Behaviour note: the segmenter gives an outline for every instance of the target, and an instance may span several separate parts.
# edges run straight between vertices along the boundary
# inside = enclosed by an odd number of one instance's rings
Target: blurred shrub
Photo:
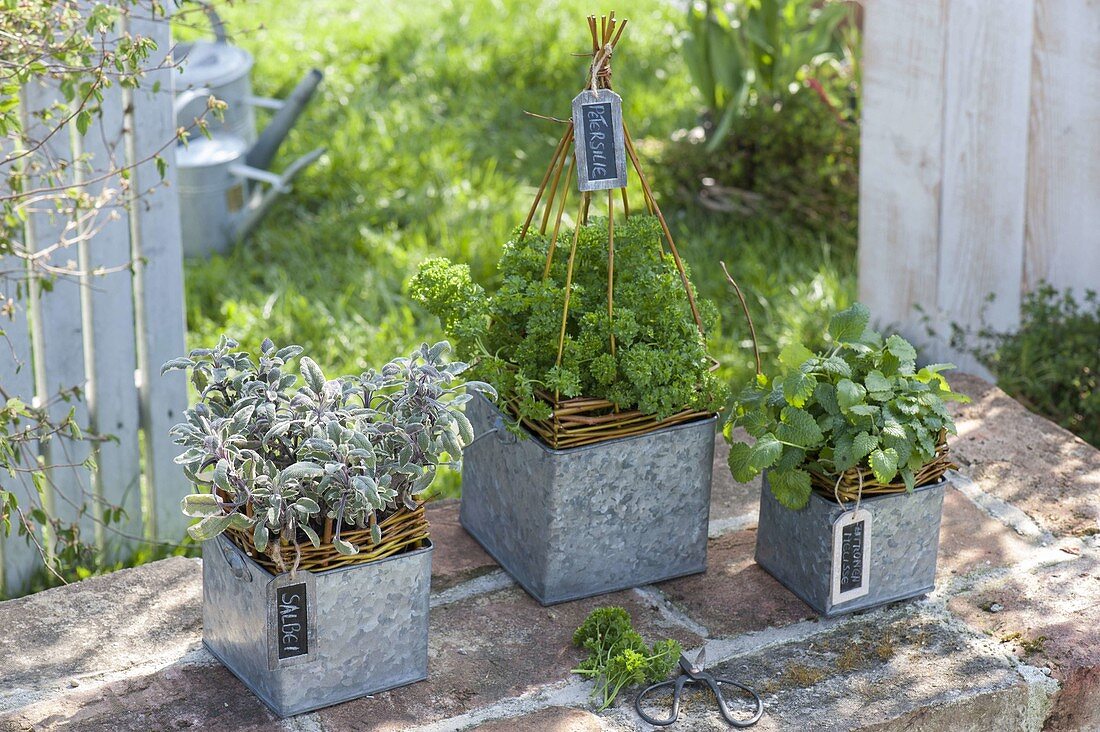
[[[1095,291],[1088,291],[1081,302],[1067,289],[1063,293],[1048,284],[1042,284],[1026,296],[1022,306],[1020,327],[1015,333],[1004,333],[985,328],[978,332],[978,346],[967,348],[966,344],[973,341],[955,325],[951,344],[973,353],[996,375],[998,386],[1031,409],[1050,418],[1095,446],[1100,447],[1100,328],[1100,301]]]
[[[816,231],[838,228],[854,236],[857,216],[859,127],[841,119],[810,90],[802,89],[771,105],[754,105],[745,109],[734,130],[715,151],[708,151],[705,136],[696,132],[682,133],[665,145],[660,157],[665,174],[662,179],[662,195],[686,201],[691,198],[708,209],[745,215],[762,214],[778,215],[789,222]]]
[[[847,32],[855,25],[841,26],[855,11],[854,5],[842,0],[743,0],[720,4],[708,0],[694,3],[688,8],[687,23],[688,31],[681,47],[695,85],[704,97],[710,126],[708,147],[713,150],[719,147],[745,108],[754,104],[769,105],[781,100],[787,92],[813,78],[819,68],[840,63],[851,56],[850,50],[854,37]]]
[[[683,202],[695,201],[707,209],[748,215],[778,215],[784,222],[815,231],[839,231],[847,238],[854,238],[858,193],[858,68],[855,51],[858,45],[858,24],[853,4],[836,0],[743,0],[733,3],[696,2],[689,8],[682,53],[705,105],[696,128],[677,132],[657,156],[665,172],[660,193]]]

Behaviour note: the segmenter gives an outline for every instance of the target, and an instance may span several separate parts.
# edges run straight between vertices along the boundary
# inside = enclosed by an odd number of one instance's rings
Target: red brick
[[[543,608],[517,587],[433,609],[431,619],[429,680],[318,712],[327,730],[400,730],[414,723],[423,724],[463,713],[530,690],[542,684],[571,679],[570,671],[583,657],[582,651],[572,645],[572,634],[593,608],[611,605],[623,606],[631,614],[636,628],[648,642],[673,637],[688,647],[702,643],[699,637],[662,619],[656,610],[647,606],[632,590]]]
[[[1052,422],[1029,411],[998,388],[977,377],[958,373],[950,378],[953,388],[971,397],[972,404],[951,404],[959,435],[950,440],[951,449],[963,472],[979,483],[981,489],[1024,510],[1045,529],[1060,535],[1089,535],[1100,530],[1100,451]]]
[[[427,510],[431,537],[435,546],[432,559],[432,590],[437,592],[496,569],[498,565],[459,524],[459,502],[455,500],[446,500],[429,504]]]
[[[1028,572],[1015,573],[981,585],[976,589],[950,599],[949,609],[974,627],[1002,641],[1005,648],[1035,666],[1048,666],[1063,685],[1047,728],[1056,730],[1100,729],[1100,560],[1087,555]],[[988,610],[994,602],[1004,609],[994,614]]]
[[[1035,547],[1002,523],[990,517],[959,491],[952,487],[946,490],[941,525],[937,577],[940,581],[953,574],[967,574],[972,572],[1006,567],[1027,559]]]
[[[0,715],[0,730],[39,730],[60,728],[94,732],[141,732],[172,729],[228,729],[255,732],[278,729],[277,719],[233,674],[216,662],[203,666],[174,665],[149,674],[98,685],[87,683],[5,715]]]
[[[783,626],[815,616],[812,610],[754,562],[756,530],[745,530],[731,533],[710,541],[708,548],[708,568],[705,573],[666,582],[658,585],[665,595],[694,619],[703,624],[714,637],[730,636],[774,626]]]

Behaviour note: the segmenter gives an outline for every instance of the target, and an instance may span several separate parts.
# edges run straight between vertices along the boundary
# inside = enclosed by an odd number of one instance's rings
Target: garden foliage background
[[[322,143],[329,152],[295,184],[295,191],[249,242],[226,257],[187,264],[187,302],[190,345],[208,344],[224,331],[249,344],[269,336],[279,343],[298,343],[333,372],[350,373],[441,335],[438,323],[407,298],[406,284],[421,259],[442,255],[470,263],[476,280],[492,286],[498,254],[513,228],[521,222],[561,131],[557,124],[524,115],[524,110],[564,118],[585,76],[587,32],[583,17],[601,9],[576,1],[533,4],[516,0],[376,4],[344,0],[308,3],[264,2],[235,3],[223,11],[239,41],[257,56],[254,82],[261,95],[285,94],[310,65],[326,75],[317,99],[289,138],[283,157],[286,161]],[[765,354],[822,332],[829,313],[850,303],[855,290],[855,239],[852,225],[802,225],[792,216],[715,213],[669,195],[662,204],[701,293],[720,302],[723,321],[711,347],[726,377],[738,380],[752,371],[747,329],[716,263],[724,258],[748,295]],[[668,142],[675,132],[696,126],[703,104],[680,52],[687,19],[680,3],[642,0],[617,13],[631,21],[613,63],[615,88],[624,96],[624,116],[646,153],[649,173],[661,190]],[[836,221],[855,221],[852,211],[836,212]],[[453,477],[439,486],[448,494],[458,487]]]
[[[324,83],[279,154],[282,165],[323,143],[328,152],[301,176],[252,237],[227,255],[186,262],[188,347],[210,346],[225,332],[253,350],[268,336],[280,345],[298,343],[329,373],[355,373],[443,337],[439,322],[411,300],[407,285],[421,260],[442,255],[469,264],[476,280],[492,290],[501,249],[526,212],[561,132],[559,124],[524,113],[565,117],[588,69],[586,15],[607,10],[587,1],[461,0],[414,4],[406,2],[226,0],[217,4],[234,40],[254,53],[253,85],[260,96],[285,96],[310,66],[324,71]],[[709,343],[723,378],[740,385],[755,371],[748,329],[717,262],[724,260],[748,297],[765,363],[790,343],[819,344],[829,316],[855,300],[859,90],[859,3],[837,0],[745,0],[741,3],[694,2],[691,17],[684,2],[638,0],[618,11],[631,21],[613,62],[615,88],[624,98],[624,115],[699,293],[719,304],[721,320]],[[1075,301],[1046,288],[1026,302],[1019,335],[955,333],[956,337],[999,375],[1006,390],[1095,443],[1100,405],[1094,344],[1100,335],[1100,304],[1094,296]],[[173,27],[179,40],[210,34],[197,12]],[[460,494],[459,476],[446,472],[432,490],[440,497]],[[742,72],[730,66],[730,49],[740,49],[740,61],[759,82],[736,87]],[[116,567],[95,563],[63,568],[69,579]],[[701,67],[699,38],[704,31],[719,52]],[[164,553],[138,551],[128,562],[141,563]],[[642,200],[636,179],[631,186],[632,201]],[[38,588],[56,581],[44,572]],[[747,31],[749,19],[767,28]]]

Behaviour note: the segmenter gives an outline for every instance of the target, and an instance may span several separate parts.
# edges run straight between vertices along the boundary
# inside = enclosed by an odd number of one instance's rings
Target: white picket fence
[[[860,297],[883,324],[894,324],[926,346],[926,355],[981,371],[970,357],[952,351],[942,338],[926,339],[916,304],[945,332],[950,322],[975,330],[985,307],[985,322],[1001,330],[1017,325],[1022,296],[1042,280],[1083,293],[1086,288],[1100,289],[1100,42],[1100,3],[1095,0],[867,0],[864,26],[859,255]]]
[[[174,190],[173,145],[160,154],[169,164],[164,182],[151,159],[131,170],[132,204],[97,216],[98,231],[87,241],[52,252],[48,262],[61,268],[73,262],[80,271],[111,270],[134,260],[134,266],[98,276],[58,277],[49,293],[30,280],[31,297],[18,298],[15,319],[1,324],[15,352],[0,354],[0,383],[10,395],[44,400],[62,388],[82,387],[87,397],[77,405],[77,421],[116,439],[99,446],[96,473],[69,468],[52,470],[51,488],[43,499],[57,516],[73,520],[85,494],[125,509],[129,519],[106,530],[96,519],[100,511],[91,510],[80,521],[82,536],[96,538],[97,545],[108,557],[121,558],[144,540],[176,543],[183,538],[186,522],[178,511],[179,499],[187,490],[186,480],[173,461],[176,451],[167,433],[187,404],[186,382],[179,372],[160,377],[159,365],[185,350],[185,321],[182,257],[178,200]],[[126,21],[131,33],[153,38],[159,47],[149,65],[153,68],[138,90],[124,93],[117,84],[106,90],[101,116],[83,136],[54,135],[37,154],[70,161],[89,155],[89,165],[73,166],[74,183],[95,178],[95,172],[145,161],[173,138],[175,126],[171,94],[173,70],[161,65],[171,46],[167,21],[138,17],[149,13],[136,13]],[[42,563],[37,549],[14,536],[0,539],[0,590],[17,595]],[[39,251],[57,242],[65,221],[44,212],[29,217],[25,240]],[[25,119],[60,100],[55,85],[30,84],[20,97]],[[88,455],[86,446],[62,455],[57,439],[43,449],[47,463],[79,463]],[[0,474],[0,482],[28,505],[27,486]],[[15,295],[15,281],[0,281],[0,294]],[[89,190],[119,185],[117,178],[88,184]],[[0,271],[12,270],[24,261],[9,256]],[[67,414],[70,404],[59,404],[57,416]]]

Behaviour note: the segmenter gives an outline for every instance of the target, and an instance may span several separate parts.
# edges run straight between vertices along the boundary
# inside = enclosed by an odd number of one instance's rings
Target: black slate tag
[[[280,660],[307,654],[309,647],[308,618],[308,600],[305,582],[278,588],[276,592],[277,616],[276,634],[277,638],[277,653]]]
[[[870,588],[870,549],[872,517],[870,512],[864,509],[857,509],[843,513],[835,522],[833,529],[833,550],[831,596],[831,604],[836,605],[867,595]]]
[[[621,98],[609,89],[584,90],[573,100],[572,110],[579,191],[588,191],[621,188],[627,185],[626,145],[622,116]]]
[[[313,660],[316,654],[316,581],[314,576],[306,571],[298,571],[292,575],[288,573],[275,576],[270,583],[268,593],[268,615],[267,619],[269,668],[273,670]]]

